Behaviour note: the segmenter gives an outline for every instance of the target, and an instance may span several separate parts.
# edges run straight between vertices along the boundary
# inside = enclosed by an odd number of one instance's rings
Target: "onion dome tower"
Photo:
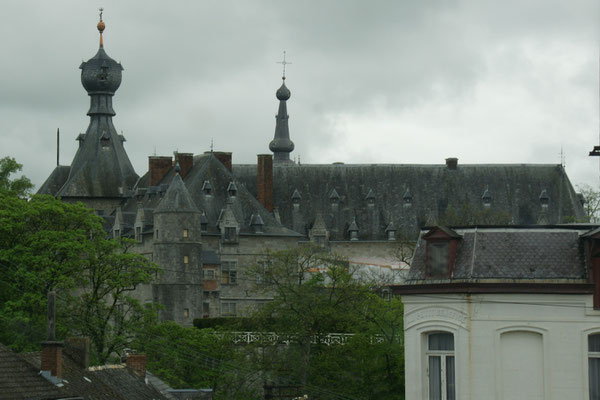
[[[285,59],[285,51],[284,54],[284,58],[281,64],[283,64],[282,86],[276,91],[276,98],[280,101],[278,113],[276,116],[276,125],[274,139],[269,143],[269,148],[274,154],[274,163],[287,163],[292,162],[290,159],[290,154],[294,149],[294,144],[290,139],[288,123],[289,116],[287,113],[287,100],[291,97],[291,93],[285,84],[285,65],[289,64]]]
[[[112,105],[112,98],[121,83],[123,67],[107,55],[103,46],[103,32],[105,28],[101,13],[97,27],[100,34],[100,41],[99,48],[95,56],[81,64],[81,81],[91,100],[89,111],[90,121],[86,133],[78,135],[79,148],[72,162],[68,179],[57,195],[65,198],[74,198],[85,201],[90,198],[103,198],[103,202],[110,202],[106,206],[120,198],[130,190],[136,182],[138,178],[128,157],[123,146],[124,137],[118,134],[111,119],[115,114]]]

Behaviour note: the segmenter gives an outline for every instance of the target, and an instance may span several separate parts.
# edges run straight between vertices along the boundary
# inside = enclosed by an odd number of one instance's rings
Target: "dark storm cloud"
[[[558,163],[561,145],[567,153],[568,170],[573,181],[595,181],[597,168],[585,155],[597,139],[598,47],[598,6],[595,1],[369,1],[347,0],[343,1],[230,1],[130,2],[104,1],[105,47],[109,55],[124,64],[123,84],[115,96],[115,126],[127,136],[126,148],[138,173],[144,173],[149,154],[169,154],[175,150],[199,153],[208,150],[212,139],[217,149],[234,152],[234,162],[254,162],[256,154],[266,152],[273,133],[277,101],[274,94],[281,82],[281,66],[276,63],[287,49],[290,62],[287,84],[293,93],[288,105],[292,139],[303,162],[442,162],[444,157],[455,155],[465,162],[491,162]],[[75,136],[86,129],[88,100],[79,80],[78,64],[94,55],[98,44],[96,3],[76,1],[16,1],[3,4],[3,62],[0,66],[0,149],[25,164],[25,173],[40,185],[55,163],[55,129],[60,125],[62,136],[61,163],[69,163],[76,149]]]

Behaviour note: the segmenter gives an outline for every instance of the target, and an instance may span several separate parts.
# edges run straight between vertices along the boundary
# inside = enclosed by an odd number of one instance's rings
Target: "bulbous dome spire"
[[[100,46],[98,51],[95,56],[80,65],[81,73],[81,81],[88,94],[114,94],[121,84],[122,74],[123,67],[118,63],[107,55],[103,47],[103,43],[102,34],[105,28],[105,24],[102,20],[102,14],[100,14],[100,20],[97,26],[100,36]]]
[[[277,90],[276,95],[277,99],[281,101],[288,101],[291,96],[291,94],[290,90],[286,87],[285,82],[285,77],[282,77],[283,81],[281,87]]]

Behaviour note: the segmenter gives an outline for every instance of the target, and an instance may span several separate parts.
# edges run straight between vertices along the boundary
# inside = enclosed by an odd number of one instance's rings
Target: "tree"
[[[0,313],[0,340],[19,350],[34,350],[44,338],[47,295],[50,290],[57,291],[57,328],[61,336],[69,333],[90,335],[92,341],[93,359],[97,362],[103,363],[113,351],[118,353],[130,338],[134,328],[143,328],[143,322],[149,321],[154,307],[147,309],[126,295],[141,284],[150,282],[160,269],[141,255],[128,252],[129,242],[107,239],[101,224],[102,220],[82,204],[69,204],[48,196],[34,196],[28,201],[6,194],[0,194]]]
[[[250,268],[252,274],[260,276],[261,290],[273,295],[274,299],[252,316],[262,322],[263,331],[273,331],[289,340],[290,346],[264,346],[253,354],[260,354],[258,362],[267,379],[279,380],[285,383],[296,383],[304,387],[305,391],[317,396],[325,395],[322,388],[364,399],[389,398],[402,398],[401,390],[394,394],[394,390],[403,387],[403,375],[397,374],[403,362],[401,341],[402,329],[402,309],[398,301],[386,302],[376,294],[380,282],[364,281],[363,276],[352,271],[347,261],[316,246],[308,245],[288,250],[271,253],[266,264]],[[321,340],[331,333],[350,333],[355,335],[346,345],[326,346]],[[376,381],[381,387],[377,389],[363,387]],[[379,345],[372,342],[375,337],[384,339]],[[385,392],[386,396],[376,397]]]
[[[235,349],[230,337],[225,333],[210,329],[185,328],[169,320],[155,325],[139,335],[133,345],[136,350],[146,353],[148,369],[175,388],[187,389],[192,388],[211,388],[216,399],[231,399],[248,400],[263,398],[257,389],[263,383],[258,380],[261,375],[250,368],[243,352]]]
[[[22,165],[16,162],[14,158],[8,156],[0,159],[0,193],[2,193],[23,198],[27,197],[33,187],[33,185],[29,179],[24,176],[16,179],[10,179],[10,175],[22,170]]]
[[[596,223],[600,222],[600,191],[593,189],[589,184],[584,184],[576,186],[579,193],[584,199],[583,206],[587,222]]]

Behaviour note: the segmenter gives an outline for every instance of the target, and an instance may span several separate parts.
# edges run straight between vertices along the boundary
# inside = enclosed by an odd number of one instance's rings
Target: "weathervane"
[[[282,79],[284,80],[286,79],[285,75],[286,65],[291,64],[292,64],[291,62],[287,62],[286,59],[286,51],[283,51],[283,61],[276,62],[283,65],[283,74]]]
[[[103,7],[99,8],[100,14],[99,13],[100,21],[102,21],[103,10],[105,9],[101,8]]]

